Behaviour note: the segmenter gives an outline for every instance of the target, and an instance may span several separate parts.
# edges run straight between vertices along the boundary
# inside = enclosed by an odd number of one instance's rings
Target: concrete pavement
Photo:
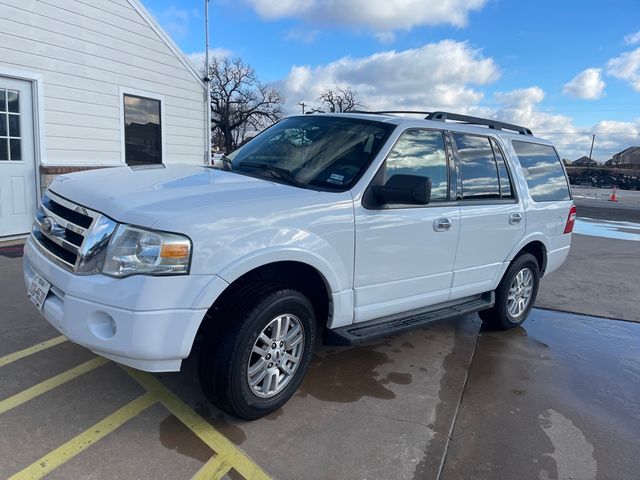
[[[536,310],[523,327],[507,332],[482,331],[447,454],[442,480],[489,479],[560,479],[564,480],[615,479],[638,479],[640,432],[640,325],[542,310]]]

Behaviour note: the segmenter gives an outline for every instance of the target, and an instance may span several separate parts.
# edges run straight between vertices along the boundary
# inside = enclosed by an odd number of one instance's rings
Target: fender
[[[338,241],[334,246],[325,239],[310,231],[288,227],[272,227],[261,229],[235,239],[224,247],[222,253],[224,258],[233,259],[216,274],[227,282],[231,283],[249,271],[266,264],[282,261],[295,261],[307,264],[318,270],[325,280],[331,292],[336,292],[352,287],[353,243],[352,236],[348,235],[348,245],[344,241],[347,236],[337,235],[331,240]],[[340,256],[339,251],[349,253]]]
[[[534,241],[538,241],[542,243],[547,251],[549,250],[549,246],[546,237],[540,232],[533,232],[528,234],[520,240],[518,244],[511,250],[505,261],[507,263],[511,262],[524,246]]]
[[[542,243],[546,251],[548,251],[548,245],[544,237],[541,232],[532,232],[521,239],[519,242],[510,252],[502,266],[498,271],[493,280],[494,288],[496,288],[506,272],[510,263],[521,250],[528,244],[534,241],[538,241]]]
[[[230,243],[221,247],[218,253],[220,258],[232,258],[240,252],[245,253],[222,267],[198,296],[194,304],[194,308],[208,308],[228,286],[243,275],[257,268],[274,262],[291,261],[306,264],[316,269],[323,278],[331,294],[333,303],[333,315],[331,324],[345,325],[352,322],[353,312],[352,267],[347,266],[353,263],[353,245],[352,236],[344,236],[345,240],[343,246],[347,259],[338,254],[337,250],[324,239],[310,232],[298,229],[286,228],[265,228],[237,238]]]

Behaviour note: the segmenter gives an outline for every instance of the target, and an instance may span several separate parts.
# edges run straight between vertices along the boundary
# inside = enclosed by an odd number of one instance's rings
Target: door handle
[[[509,224],[511,225],[515,225],[519,224],[522,220],[522,215],[519,213],[512,213],[509,218]]]
[[[442,232],[447,231],[451,228],[452,224],[450,219],[448,218],[439,218],[435,220],[434,219],[433,225],[434,231],[438,232]]]

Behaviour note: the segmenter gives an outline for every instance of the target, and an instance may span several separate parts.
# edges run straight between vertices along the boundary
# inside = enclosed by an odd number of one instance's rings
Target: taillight
[[[575,205],[573,205],[570,210],[566,225],[564,230],[564,234],[567,234],[572,232],[573,230],[576,218],[577,209]]]

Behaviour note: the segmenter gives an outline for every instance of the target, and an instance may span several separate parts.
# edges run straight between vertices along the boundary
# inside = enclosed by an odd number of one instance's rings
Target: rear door
[[[407,129],[401,135],[373,181],[373,184],[384,184],[392,175],[407,174],[429,177],[432,183],[431,202],[427,205],[380,205],[374,201],[369,204],[366,200],[355,206],[356,236],[355,241],[355,323],[431,305],[448,300],[460,227],[459,207],[451,198],[450,180],[451,173],[450,148],[445,147],[446,138],[442,130],[416,129]]]
[[[497,286],[502,266],[513,248],[525,234],[525,219],[523,203],[519,200],[501,147],[495,139],[487,136],[463,133],[452,133],[459,170],[458,196],[460,207],[460,238],[454,268],[451,296],[451,300],[492,290]]]

